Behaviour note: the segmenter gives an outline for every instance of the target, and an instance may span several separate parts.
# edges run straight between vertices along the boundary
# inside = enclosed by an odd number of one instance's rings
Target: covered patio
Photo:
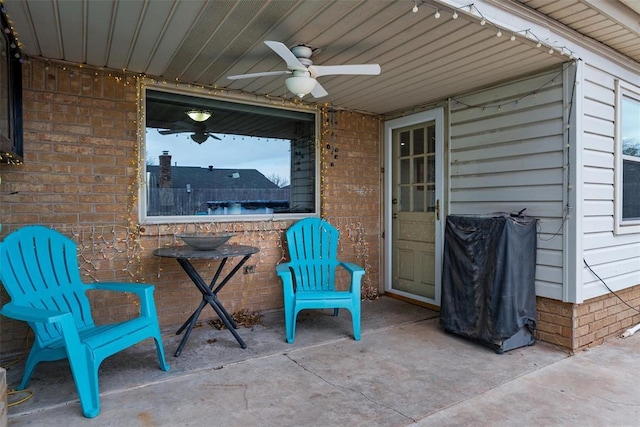
[[[100,371],[101,425],[406,425],[567,424],[603,425],[636,423],[640,401],[631,392],[639,380],[632,356],[640,349],[639,337],[619,341],[620,332],[638,321],[638,314],[607,293],[583,264],[588,260],[634,306],[640,298],[637,276],[637,235],[614,236],[614,143],[615,79],[637,84],[639,52],[634,0],[601,3],[594,0],[517,0],[294,1],[72,1],[2,0],[17,36],[22,73],[24,152],[0,165],[1,237],[28,224],[43,224],[75,239],[85,281],[153,282],[170,372],[158,371],[152,344],[147,342],[107,359]],[[200,215],[155,218],[145,210],[146,89],[179,93],[204,106],[212,99],[312,115],[316,137],[307,146],[309,205],[306,215],[325,218],[341,230],[342,257],[365,267],[362,308],[362,342],[351,340],[349,313],[342,313],[337,322],[326,312],[301,312],[295,345],[285,344],[281,286],[274,268],[287,258],[283,233],[304,214],[217,218]],[[540,221],[536,282],[539,343],[499,355],[480,345],[442,332],[438,317],[443,222],[448,215],[520,211],[523,207]],[[242,350],[228,333],[204,324],[195,330],[180,357],[172,357],[180,339],[173,333],[201,298],[178,265],[153,256],[154,249],[178,243],[176,235],[187,230],[237,232],[234,242],[261,249],[221,297],[231,311],[247,310],[264,315],[262,323],[239,329],[249,348]],[[422,124],[436,142],[426,156],[434,160],[431,174],[423,167],[413,185],[433,223],[434,240],[428,262],[414,262],[415,270],[431,265],[428,296],[395,288],[399,275],[393,262],[400,249],[393,226],[398,171],[402,156],[392,150],[398,135]],[[9,409],[10,425],[86,425],[67,364],[41,364],[30,385],[34,397]],[[229,80],[228,75],[286,72],[282,59],[264,44],[266,40],[311,47],[314,65],[380,63],[382,74],[321,76],[318,80],[329,94],[326,98],[299,97],[287,91],[284,77]],[[23,366],[14,356],[31,343],[26,324],[3,319],[0,325],[1,366],[8,367],[8,389],[17,385]],[[110,299],[100,294],[91,302],[98,322],[132,315],[139,309],[134,298]],[[571,357],[567,355],[606,342],[605,347]],[[625,257],[623,276],[615,265],[617,256]],[[204,273],[213,273],[216,263],[202,263]],[[204,129],[203,135],[225,129]],[[586,215],[573,214],[582,205]],[[0,304],[9,301],[2,290]],[[414,115],[420,122],[403,122]]]
[[[239,330],[249,347],[242,350],[229,333],[206,324],[197,329],[180,357],[169,356],[170,373],[157,369],[153,344],[145,343],[118,354],[105,361],[100,371],[102,410],[96,421],[101,425],[137,426],[186,425],[263,426],[340,425],[397,426],[410,425],[632,425],[640,414],[640,397],[633,391],[640,377],[632,356],[640,350],[640,336],[613,341],[591,351],[570,357],[558,348],[542,342],[499,355],[488,348],[442,331],[436,312],[385,297],[363,303],[363,339],[358,343],[348,336],[351,328],[348,312],[334,319],[329,311],[306,312],[301,315],[295,345],[285,344],[281,311],[265,313],[261,324]],[[85,425],[90,421],[83,417],[68,366],[64,363],[45,363],[38,367],[31,384],[33,398],[9,410],[9,425]],[[21,367],[19,361],[8,370],[9,385],[19,382]],[[165,347],[170,354],[180,338],[166,330]]]

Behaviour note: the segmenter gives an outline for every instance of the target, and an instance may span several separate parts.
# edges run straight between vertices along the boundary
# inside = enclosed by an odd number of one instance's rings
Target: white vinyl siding
[[[586,64],[584,68],[583,135],[583,159],[583,256],[586,261],[611,289],[617,290],[640,284],[640,233],[615,235],[615,158],[616,93],[615,88],[616,77],[606,72]],[[582,295],[585,300],[605,294],[609,292],[599,279],[585,267],[582,272]]]
[[[524,208],[526,214],[540,219],[539,224],[536,276],[536,295],[559,299],[563,299],[563,225],[565,198],[565,167],[563,108],[563,75],[560,68],[453,100],[451,104],[449,161],[450,167],[450,215],[485,214],[496,212],[517,212]]]

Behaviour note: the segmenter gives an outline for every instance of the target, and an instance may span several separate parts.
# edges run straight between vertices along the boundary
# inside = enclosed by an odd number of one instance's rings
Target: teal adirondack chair
[[[154,338],[160,367],[164,372],[169,370],[165,358],[153,295],[154,286],[150,285],[127,283],[104,283],[84,284],[81,280],[78,266],[76,245],[72,240],[56,231],[42,226],[26,226],[8,235],[0,244],[0,279],[12,300],[0,310],[1,315],[27,322],[35,334],[35,340],[25,364],[23,379],[17,390],[25,389],[37,364],[43,361],[52,361],[68,358],[76,386],[84,416],[90,418],[97,416],[100,409],[98,379],[98,369],[104,359],[147,338]],[[93,289],[136,293],[140,301],[140,316],[117,324],[94,325],[86,292]]]
[[[337,257],[339,234],[338,230],[326,221],[318,218],[306,218],[292,225],[286,233],[290,262],[280,264],[275,268],[282,281],[284,289],[284,311],[287,343],[293,343],[295,338],[295,329],[297,314],[303,309],[319,309],[334,308],[334,316],[338,315],[339,308],[347,308],[352,315],[353,335],[355,340],[360,340],[360,316],[361,294],[360,283],[365,272],[363,268],[355,264],[339,261]],[[348,290],[335,290],[335,274],[338,267],[344,268],[350,275],[350,285]]]

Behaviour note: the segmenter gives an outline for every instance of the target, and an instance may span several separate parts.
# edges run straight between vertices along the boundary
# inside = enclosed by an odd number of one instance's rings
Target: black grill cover
[[[496,344],[512,336],[526,325],[532,332],[536,326],[535,273],[536,259],[536,220],[530,217],[515,217],[506,214],[494,216],[447,216],[445,235],[440,321],[445,330],[490,344]]]

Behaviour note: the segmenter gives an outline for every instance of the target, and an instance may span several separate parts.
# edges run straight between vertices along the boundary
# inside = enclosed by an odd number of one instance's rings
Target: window
[[[616,125],[616,206],[616,229],[617,233],[634,232],[640,232],[640,88],[618,81],[616,89],[617,94]]]
[[[316,180],[316,113],[232,101],[145,88],[145,111],[144,162],[144,181],[141,194],[141,216],[144,222],[172,222],[261,219],[295,215],[316,214],[318,205]]]

